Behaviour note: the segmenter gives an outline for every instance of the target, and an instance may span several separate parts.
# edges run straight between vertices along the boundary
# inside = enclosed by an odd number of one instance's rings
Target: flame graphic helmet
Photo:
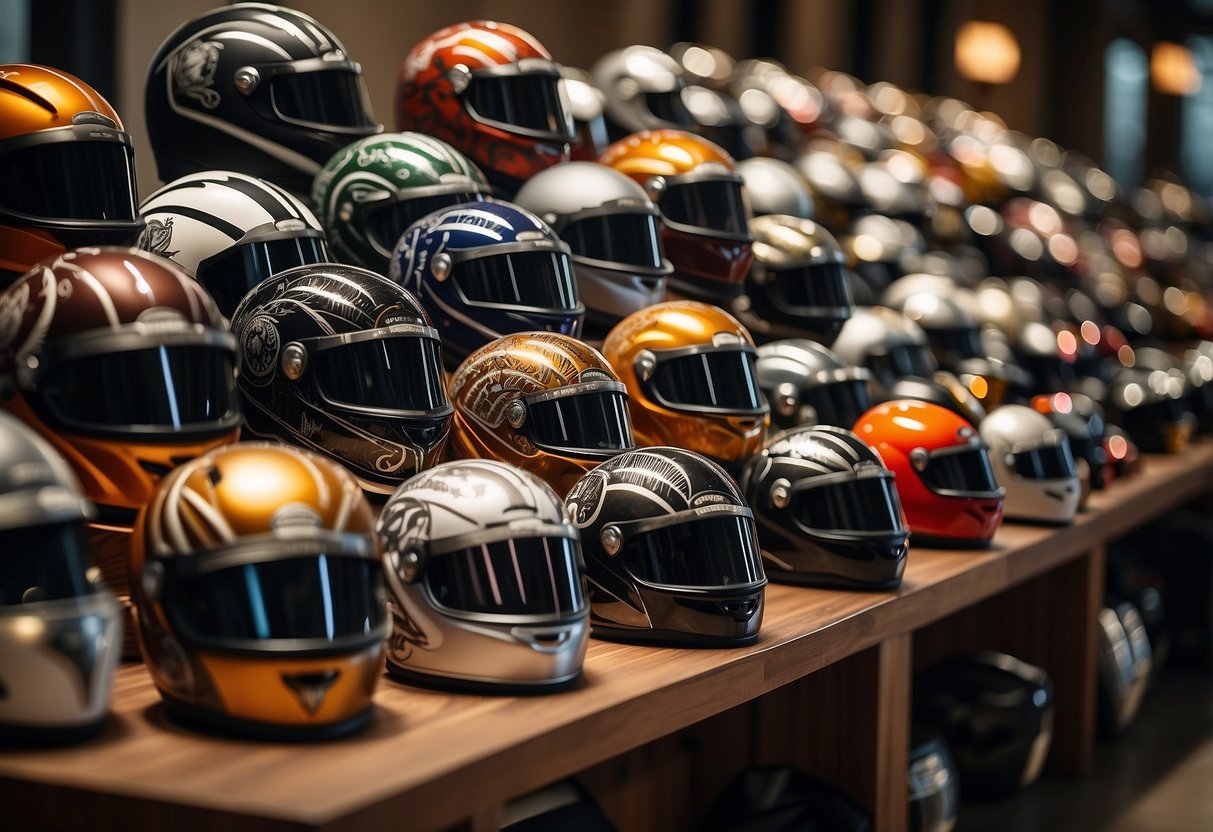
[[[696,452],[670,447],[653,447],[624,452],[594,468],[573,487],[565,501],[571,520],[580,531],[588,579],[593,635],[630,641],[717,647],[745,645],[756,641],[763,614],[766,579],[763,572],[752,515],[732,478],[718,465]]]
[[[132,142],[114,108],[91,87],[68,73],[47,67],[21,64],[0,64],[0,287],[24,273],[37,262],[79,245],[133,245],[144,225],[138,211]]]
[[[382,670],[383,640],[387,633],[386,599],[372,511],[355,479],[338,465],[308,451],[275,444],[241,443],[208,453],[179,467],[161,482],[137,519],[130,552],[140,645],[151,676],[173,715],[212,730],[301,739],[340,735],[365,726],[372,712],[372,693]]]
[[[1005,517],[1018,520],[1064,525],[1072,522],[1078,509],[1082,490],[1079,475],[1066,432],[1053,424],[1049,417],[1028,406],[1016,404],[1005,404],[993,409],[981,422],[978,433],[987,445],[996,480],[1005,490]]]
[[[413,45],[403,61],[396,90],[396,127],[400,130],[415,130],[447,141],[481,168],[500,195],[508,198],[533,174],[569,159],[569,143],[575,139],[572,117],[561,89],[561,70],[544,47],[530,33],[510,24],[479,20],[460,23],[436,31]]]
[[[664,218],[663,240],[666,254],[675,268],[668,280],[670,291],[694,299],[714,303],[723,302],[740,294],[752,257],[752,237],[748,226],[750,215],[742,180],[730,155],[714,143],[682,130],[665,129],[644,131],[627,136],[608,147],[598,161],[632,178],[646,190]]]
[[[491,342],[467,357],[450,380],[449,391],[455,410],[451,444],[455,457],[495,459],[517,465],[542,479],[558,493],[565,494],[582,475],[607,458],[635,446],[629,419],[627,391],[600,352],[569,336],[553,333],[518,333]]]
[[[858,419],[852,431],[876,450],[887,467],[894,473],[905,516],[917,544],[954,547],[988,547],[1003,517],[1005,492],[995,480],[986,445],[972,425],[956,413],[928,401],[893,400],[874,407]]]
[[[176,262],[205,286],[225,316],[230,316],[246,293],[267,277],[295,266],[329,261],[324,233],[310,209],[299,199],[271,182],[231,171],[206,171],[187,175],[162,187],[141,204],[140,209],[147,223],[137,247]]]
[[[577,533],[556,493],[534,474],[497,460],[475,459],[445,462],[406,481],[385,504],[376,527],[383,544],[392,628],[387,651],[389,672],[403,679],[439,687],[469,688],[502,692],[537,692],[565,688],[579,677],[588,644],[588,607],[584,587],[584,566]]]
[[[311,449],[347,467],[368,492],[387,494],[409,476],[434,464],[447,440],[452,412],[443,384],[440,340],[420,303],[409,291],[366,269],[329,263],[294,268],[266,280],[246,296],[232,317],[232,331],[241,346],[240,387],[249,433]]]
[[[638,445],[671,445],[702,453],[727,466],[737,468],[760,447],[770,420],[770,410],[759,385],[756,370],[756,350],[748,331],[734,318],[720,308],[691,301],[669,301],[632,314],[610,331],[603,344],[602,352],[627,389],[633,429]]]
[[[296,194],[307,195],[313,178],[332,154],[350,142],[383,129],[373,118],[360,70],[331,31],[308,15],[283,7],[260,3],[239,3],[212,9],[179,26],[163,42],[149,63],[145,92],[145,111],[149,137],[160,177],[165,183],[187,174],[212,169],[233,170],[267,179]]]
[[[121,643],[120,607],[89,564],[83,536],[84,522],[95,514],[70,467],[48,443],[14,417],[0,411],[0,690],[0,739],[51,741],[88,737],[101,727],[108,705]]]

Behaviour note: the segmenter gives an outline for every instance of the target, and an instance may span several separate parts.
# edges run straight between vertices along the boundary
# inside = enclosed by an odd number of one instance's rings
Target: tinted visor
[[[129,147],[119,142],[97,141],[56,141],[8,151],[0,156],[0,209],[32,217],[60,220],[119,222],[131,223],[138,217],[132,157]]]
[[[901,522],[899,500],[891,476],[868,476],[852,479],[844,479],[805,489],[796,493],[792,508],[797,521],[806,528],[823,532],[905,532]]]
[[[982,358],[986,356],[986,352],[981,343],[979,331],[975,328],[965,326],[965,328],[929,330],[928,337],[936,350],[945,352],[952,356],[952,360],[957,361],[969,358]]]
[[[80,523],[58,523],[0,531],[0,607],[85,596],[94,591],[85,576],[86,551]]]
[[[635,447],[628,414],[627,397],[624,392],[607,391],[583,393],[528,403],[528,421],[530,437],[537,445],[564,450],[580,450],[597,454],[618,452]]]
[[[683,184],[671,183],[661,199],[660,205],[663,215],[668,222],[703,230],[714,231],[740,237],[748,236],[747,218],[743,198],[742,184],[738,181],[713,179],[688,182]]]
[[[657,217],[647,214],[617,213],[590,217],[572,223],[560,232],[561,239],[569,245],[574,255],[591,259],[649,270],[664,270]]]
[[[454,205],[482,201],[480,194],[468,193],[444,193],[414,198],[404,198],[369,213],[366,218],[365,231],[372,243],[386,255],[390,255],[405,230],[418,220],[434,212]]]
[[[1071,478],[1078,475],[1068,440],[1056,444],[1043,446],[1030,450],[1013,452],[1013,469],[1018,476],[1029,479],[1048,480]]]
[[[981,493],[986,494],[998,492],[997,486],[985,446],[973,445],[931,454],[925,469],[920,472],[921,478],[930,489],[937,492]]]
[[[866,382],[855,379],[812,386],[802,391],[802,400],[816,410],[818,424],[829,425],[849,428],[871,407]]]
[[[498,541],[428,558],[425,567],[425,579],[432,597],[445,608],[471,613],[519,616],[572,616],[584,607],[582,578],[575,541],[561,537],[539,537]]]
[[[783,306],[809,309],[825,307],[829,308],[852,307],[853,303],[845,264],[830,263],[804,266],[788,269],[772,270],[768,271],[768,291],[782,302]]]
[[[664,121],[672,123],[680,127],[691,127],[695,124],[694,119],[682,98],[682,89],[676,89],[659,92],[648,92],[644,94],[645,105],[654,116]]]
[[[324,239],[319,236],[299,236],[237,245],[199,264],[196,277],[207,289],[224,315],[230,317],[246,294],[265,279],[275,274],[297,266],[329,262],[328,252]]]
[[[894,380],[908,376],[930,378],[937,368],[932,355],[925,346],[913,344],[899,344],[890,348],[886,353],[869,355],[867,365],[872,372],[882,378],[890,378]]]
[[[659,361],[652,382],[655,393],[664,402],[674,407],[712,409],[745,413],[766,412],[766,403],[757,382],[755,353],[745,350],[710,350],[694,354],[672,357]]]
[[[726,587],[755,584],[763,579],[753,538],[754,528],[751,518],[739,516],[718,516],[678,523],[635,535],[627,541],[622,551],[623,563],[636,578],[647,583],[675,587]]]
[[[578,309],[578,301],[571,272],[569,257],[562,252],[526,251],[468,259],[458,263],[453,270],[452,277],[467,303],[527,308],[548,311],[555,310],[573,312]]]
[[[324,396],[335,403],[388,410],[428,412],[447,406],[447,398],[441,379],[441,364],[438,341],[418,336],[389,336],[363,340],[315,351],[315,368],[317,383]]]
[[[334,69],[309,72],[276,74],[272,79],[270,86],[271,99],[276,112],[286,120],[325,127],[374,128],[376,124],[370,115],[366,94],[360,75],[350,70]]]
[[[473,73],[471,81],[463,95],[468,108],[478,120],[512,128],[547,134],[570,141],[574,138],[570,123],[560,96],[558,75],[544,73],[510,74],[504,75]]]
[[[306,640],[324,642],[370,634],[381,626],[387,610],[378,600],[383,577],[378,562],[356,557],[318,555],[239,565],[211,572],[177,579],[171,602],[163,606],[194,636],[204,640],[270,641],[275,640]]]
[[[136,350],[95,354],[51,363],[39,385],[42,400],[58,422],[88,430],[130,434],[230,429],[237,415],[235,356],[230,350],[215,346],[189,345],[168,345]]]

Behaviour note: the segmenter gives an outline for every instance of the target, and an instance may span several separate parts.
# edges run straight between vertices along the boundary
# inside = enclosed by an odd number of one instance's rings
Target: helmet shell
[[[805,339],[786,339],[765,344],[758,348],[756,367],[758,382],[771,406],[772,423],[781,430],[800,425],[831,425],[848,429],[871,405],[868,387],[870,373],[866,368],[847,365],[833,352],[819,343]]]
[[[1054,426],[1048,417],[1025,405],[1003,404],[990,412],[981,422],[978,432],[989,447],[989,455],[996,479],[1005,490],[1005,516],[1012,519],[1055,524],[1068,524],[1073,520],[1082,496],[1079,477],[1066,432]]]
[[[766,215],[779,214],[810,220],[814,219],[814,207],[811,193],[806,183],[794,166],[780,159],[763,156],[756,156],[737,162],[737,171],[743,178],[751,209],[755,217]]]
[[[605,53],[591,68],[591,77],[604,96],[604,113],[611,139],[617,140],[631,133],[647,130],[674,129],[690,129],[694,127],[694,120],[683,98],[685,83],[681,67],[673,57],[654,47],[642,45],[633,45]]]
[[[929,378],[937,367],[925,333],[921,327],[901,312],[881,306],[857,307],[843,325],[831,347],[842,360],[849,364],[866,367],[872,372],[873,396],[878,400],[885,400],[894,384],[903,377],[912,376]]]

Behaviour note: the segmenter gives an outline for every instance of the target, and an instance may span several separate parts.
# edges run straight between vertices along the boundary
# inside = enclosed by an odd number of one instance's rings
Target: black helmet
[[[700,646],[739,646],[755,642],[762,619],[765,583],[752,516],[732,478],[721,467],[697,453],[669,446],[626,451],[594,468],[574,486],[565,500],[571,520],[580,530],[588,578],[593,636]]]
[[[387,494],[415,472],[434,465],[446,441],[453,411],[443,385],[440,341],[419,301],[405,289],[368,270],[336,264],[299,266],[265,280],[248,294],[233,314],[232,330],[241,346],[240,385],[249,433],[318,451],[347,466],[367,491]]]
[[[1186,380],[1181,371],[1153,370],[1138,366],[1121,367],[1115,371],[1108,386],[1104,401],[1109,420],[1121,426],[1143,453],[1180,453],[1188,444],[1195,418],[1185,407]]]
[[[848,365],[829,349],[816,342],[805,339],[786,339],[765,344],[758,348],[756,367],[758,383],[770,404],[773,426],[783,430],[800,424],[819,425],[832,425],[848,428],[871,406],[868,388],[869,372],[866,368]]]
[[[739,772],[717,795],[707,810],[701,832],[848,832],[872,832],[874,827],[871,816],[835,787],[790,764],[753,765]]]
[[[358,64],[352,61],[334,34],[311,17],[291,9],[258,3],[240,3],[205,12],[171,32],[152,58],[147,75],[145,105],[148,132],[160,177],[164,182],[200,170],[227,169],[266,178],[295,193],[307,194],[322,165],[344,145],[383,129],[372,117]]]
[[[801,426],[777,434],[746,466],[741,477],[742,492],[754,513],[766,566],[773,580],[807,585],[867,589],[891,589],[900,584],[908,550],[909,536],[893,477],[874,450],[846,428]]]

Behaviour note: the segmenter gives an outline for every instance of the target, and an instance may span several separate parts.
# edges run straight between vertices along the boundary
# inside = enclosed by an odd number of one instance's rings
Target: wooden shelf
[[[1102,568],[1102,544],[1213,488],[1213,444],[1203,443],[1181,457],[1148,457],[1141,475],[1096,495],[1074,524],[1060,529],[1005,523],[989,551],[943,551],[912,548],[903,586],[894,593],[856,593],[769,585],[761,638],[749,648],[716,650],[637,647],[592,640],[582,681],[566,693],[526,698],[433,693],[384,679],[376,695],[377,713],[369,731],[350,739],[322,744],[278,744],[215,738],[179,727],[165,717],[149,677],[140,665],[124,665],[117,674],[112,715],[101,737],[80,746],[42,750],[0,749],[0,808],[10,828],[71,828],[87,817],[91,829],[173,828],[177,832],[227,825],[227,829],[439,829],[489,816],[508,799],[603,763],[745,706],[779,701],[774,692],[829,667],[852,688],[863,714],[877,725],[858,773],[841,776],[852,794],[875,810],[881,829],[904,827],[904,767],[912,634],[1020,586],[1050,585],[1078,595],[1070,619],[1093,622],[1092,576]],[[1075,754],[1070,769],[1082,770],[1083,747],[1092,741],[1081,731],[1061,742],[1059,754]],[[1076,650],[1056,660],[1093,659],[1093,630],[1075,635]],[[1093,689],[1081,677],[1071,704],[1081,718],[1093,705]]]

